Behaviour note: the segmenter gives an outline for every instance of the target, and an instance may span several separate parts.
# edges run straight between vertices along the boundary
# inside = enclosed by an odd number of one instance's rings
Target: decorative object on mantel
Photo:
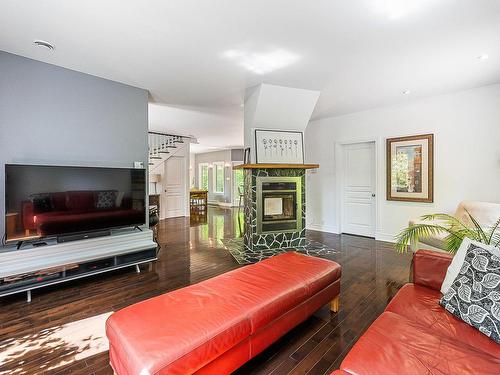
[[[248,147],[244,149],[244,155],[243,160],[245,164],[247,164],[251,162],[251,157],[250,159],[251,153],[251,149],[252,148]]]
[[[461,220],[452,215],[441,213],[425,215],[421,216],[422,223],[418,223],[411,225],[396,236],[396,242],[395,247],[398,252],[406,252],[410,243],[417,243],[420,238],[444,234],[447,236],[444,238],[445,250],[453,254],[457,252],[463,240],[466,238],[488,245],[492,245],[496,247],[500,247],[500,216],[490,228],[482,227],[474,217],[466,210],[467,215],[466,219]],[[429,220],[429,224],[424,222]]]
[[[303,132],[266,130],[262,130],[256,129],[255,134],[256,162],[259,163],[277,163],[300,164],[304,164],[303,136]]]
[[[386,147],[387,155],[387,200],[415,202],[433,202],[433,134],[420,135],[387,139]]]

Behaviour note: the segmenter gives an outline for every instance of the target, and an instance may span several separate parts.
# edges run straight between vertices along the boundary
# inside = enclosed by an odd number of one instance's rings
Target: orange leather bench
[[[258,354],[288,331],[306,319],[321,307],[331,301],[331,310],[338,311],[338,297],[340,289],[341,268],[336,262],[289,252],[232,271],[202,282],[132,305],[112,314],[105,325],[110,345],[110,364],[117,375],[188,374],[228,374]]]

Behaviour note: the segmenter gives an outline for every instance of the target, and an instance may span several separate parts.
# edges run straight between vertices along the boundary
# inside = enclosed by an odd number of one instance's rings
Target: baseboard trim
[[[321,225],[317,224],[311,224],[306,226],[306,229],[317,231],[319,231],[329,233],[339,234],[339,231],[338,227],[334,226]]]
[[[376,232],[375,237],[376,240],[381,241],[387,242],[394,243],[396,242],[395,235],[393,234],[384,233],[380,232]]]

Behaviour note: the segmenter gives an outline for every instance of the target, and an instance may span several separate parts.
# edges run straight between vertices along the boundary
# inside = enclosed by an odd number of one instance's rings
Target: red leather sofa
[[[132,305],[112,314],[106,324],[106,331],[109,341],[110,364],[117,375],[163,374],[228,374],[262,351],[292,328],[299,324],[324,305],[333,300],[332,309],[338,309],[341,267],[335,262],[289,252],[232,271],[208,280]]]
[[[414,256],[413,271],[413,283],[406,284],[396,295],[381,315],[373,323],[353,347],[341,363],[340,370],[334,371],[334,375],[387,375],[396,374],[400,375],[447,374],[453,375],[466,374],[476,375],[485,374],[500,374],[500,346],[474,328],[445,311],[438,303],[442,295],[440,289],[452,257],[448,254],[425,250],[418,250]]]
[[[132,209],[130,199],[124,199],[120,207],[115,207],[108,209],[100,209],[96,208],[96,191],[69,191],[63,192],[48,193],[48,204],[41,210],[34,205],[32,201],[24,201],[22,206],[23,220],[23,228],[27,235],[34,231],[40,236],[45,236],[57,234],[99,229],[114,226],[127,225],[132,222],[141,223],[144,219],[144,211]]]

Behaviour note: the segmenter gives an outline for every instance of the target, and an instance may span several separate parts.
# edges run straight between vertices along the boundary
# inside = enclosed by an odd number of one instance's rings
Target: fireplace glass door
[[[301,196],[300,183],[300,178],[292,177],[263,177],[258,183],[257,195],[258,205],[258,228],[260,233],[269,232],[287,232],[300,230],[301,224],[301,209],[299,209]]]
[[[263,192],[264,209],[263,212],[263,222],[272,221],[296,220],[296,193]]]

